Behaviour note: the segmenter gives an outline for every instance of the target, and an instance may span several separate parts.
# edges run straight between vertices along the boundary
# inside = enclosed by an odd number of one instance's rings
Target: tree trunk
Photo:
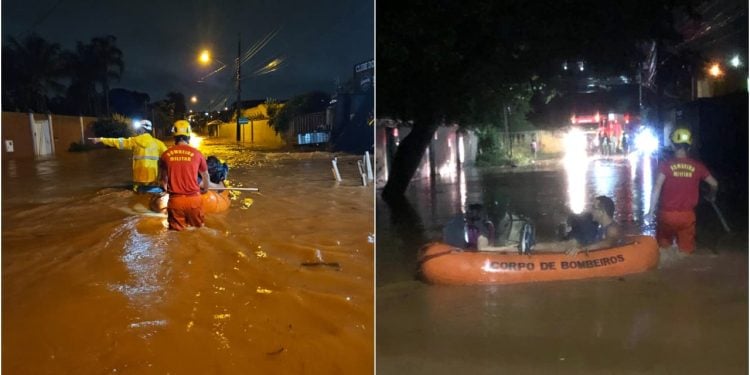
[[[431,141],[438,126],[433,120],[424,120],[422,121],[415,121],[411,131],[400,144],[395,154],[393,162],[393,167],[383,191],[382,195],[385,200],[392,200],[403,196],[409,184],[420,163],[425,152]]]
[[[110,109],[109,104],[109,87],[107,82],[106,79],[103,83],[103,88],[105,95],[105,103],[106,113],[107,117],[111,117]]]

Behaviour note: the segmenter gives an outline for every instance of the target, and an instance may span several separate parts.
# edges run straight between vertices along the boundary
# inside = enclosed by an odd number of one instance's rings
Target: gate
[[[30,114],[30,121],[33,139],[33,143],[35,156],[39,157],[48,156],[54,154],[54,147],[52,141],[52,128],[50,119],[40,120],[36,120],[33,118],[33,114]]]

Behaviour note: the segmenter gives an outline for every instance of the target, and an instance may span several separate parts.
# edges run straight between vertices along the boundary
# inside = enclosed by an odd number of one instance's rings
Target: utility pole
[[[639,68],[638,71],[638,112],[641,117],[641,122],[643,119],[643,68],[640,63],[639,65],[638,63]]]
[[[505,131],[506,147],[508,147],[510,151],[510,157],[512,160],[512,144],[509,132],[508,115],[508,108],[503,102],[503,113],[504,117]]]
[[[236,88],[237,92],[236,115],[236,141],[239,142],[241,141],[241,125],[240,121],[241,113],[241,53],[241,40],[240,33],[238,33],[238,46],[237,50],[236,71]]]

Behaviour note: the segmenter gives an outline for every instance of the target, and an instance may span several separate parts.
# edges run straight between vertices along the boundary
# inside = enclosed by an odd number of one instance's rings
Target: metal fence
[[[332,127],[331,122],[327,121],[326,112],[322,112],[312,113],[297,117],[292,120],[289,129],[289,136],[299,145],[325,143],[329,140]]]

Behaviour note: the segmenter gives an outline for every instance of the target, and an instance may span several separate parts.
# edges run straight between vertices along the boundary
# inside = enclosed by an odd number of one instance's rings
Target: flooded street
[[[226,212],[206,215],[206,228],[176,233],[165,229],[166,218],[147,212],[148,198],[126,190],[131,176],[131,152],[108,149],[81,153],[66,153],[50,160],[2,160],[2,235],[3,371],[9,374],[109,373],[144,374],[348,374],[373,373],[373,245],[368,237],[373,233],[372,187],[360,187],[355,156],[340,157],[339,167],[345,180],[337,185],[333,180],[329,153],[278,153],[251,151],[232,144],[207,143],[201,149],[205,156],[216,155],[230,164],[229,179],[234,187],[259,187],[260,193],[243,192]],[[340,266],[303,267],[305,262],[323,262]],[[242,204],[245,198],[254,200],[248,209]]]
[[[538,241],[554,240],[556,228],[570,210],[577,212],[586,208],[597,194],[613,197],[616,205],[615,218],[630,233],[654,234],[654,223],[643,222],[644,207],[648,207],[656,164],[648,159],[612,157],[567,164],[550,162],[531,169],[469,168],[434,183],[427,179],[412,182],[405,201],[388,204],[377,197],[377,374],[499,374],[671,374],[746,374],[748,370],[748,291],[747,222],[739,219],[747,216],[746,207],[734,208],[719,196],[719,206],[738,233],[724,234],[715,214],[705,202],[698,206],[698,248],[693,256],[662,269],[625,277],[496,286],[432,286],[417,279],[417,250],[427,242],[440,240],[442,225],[469,203],[481,202],[490,205],[490,211],[498,207],[528,216],[536,224]]]

